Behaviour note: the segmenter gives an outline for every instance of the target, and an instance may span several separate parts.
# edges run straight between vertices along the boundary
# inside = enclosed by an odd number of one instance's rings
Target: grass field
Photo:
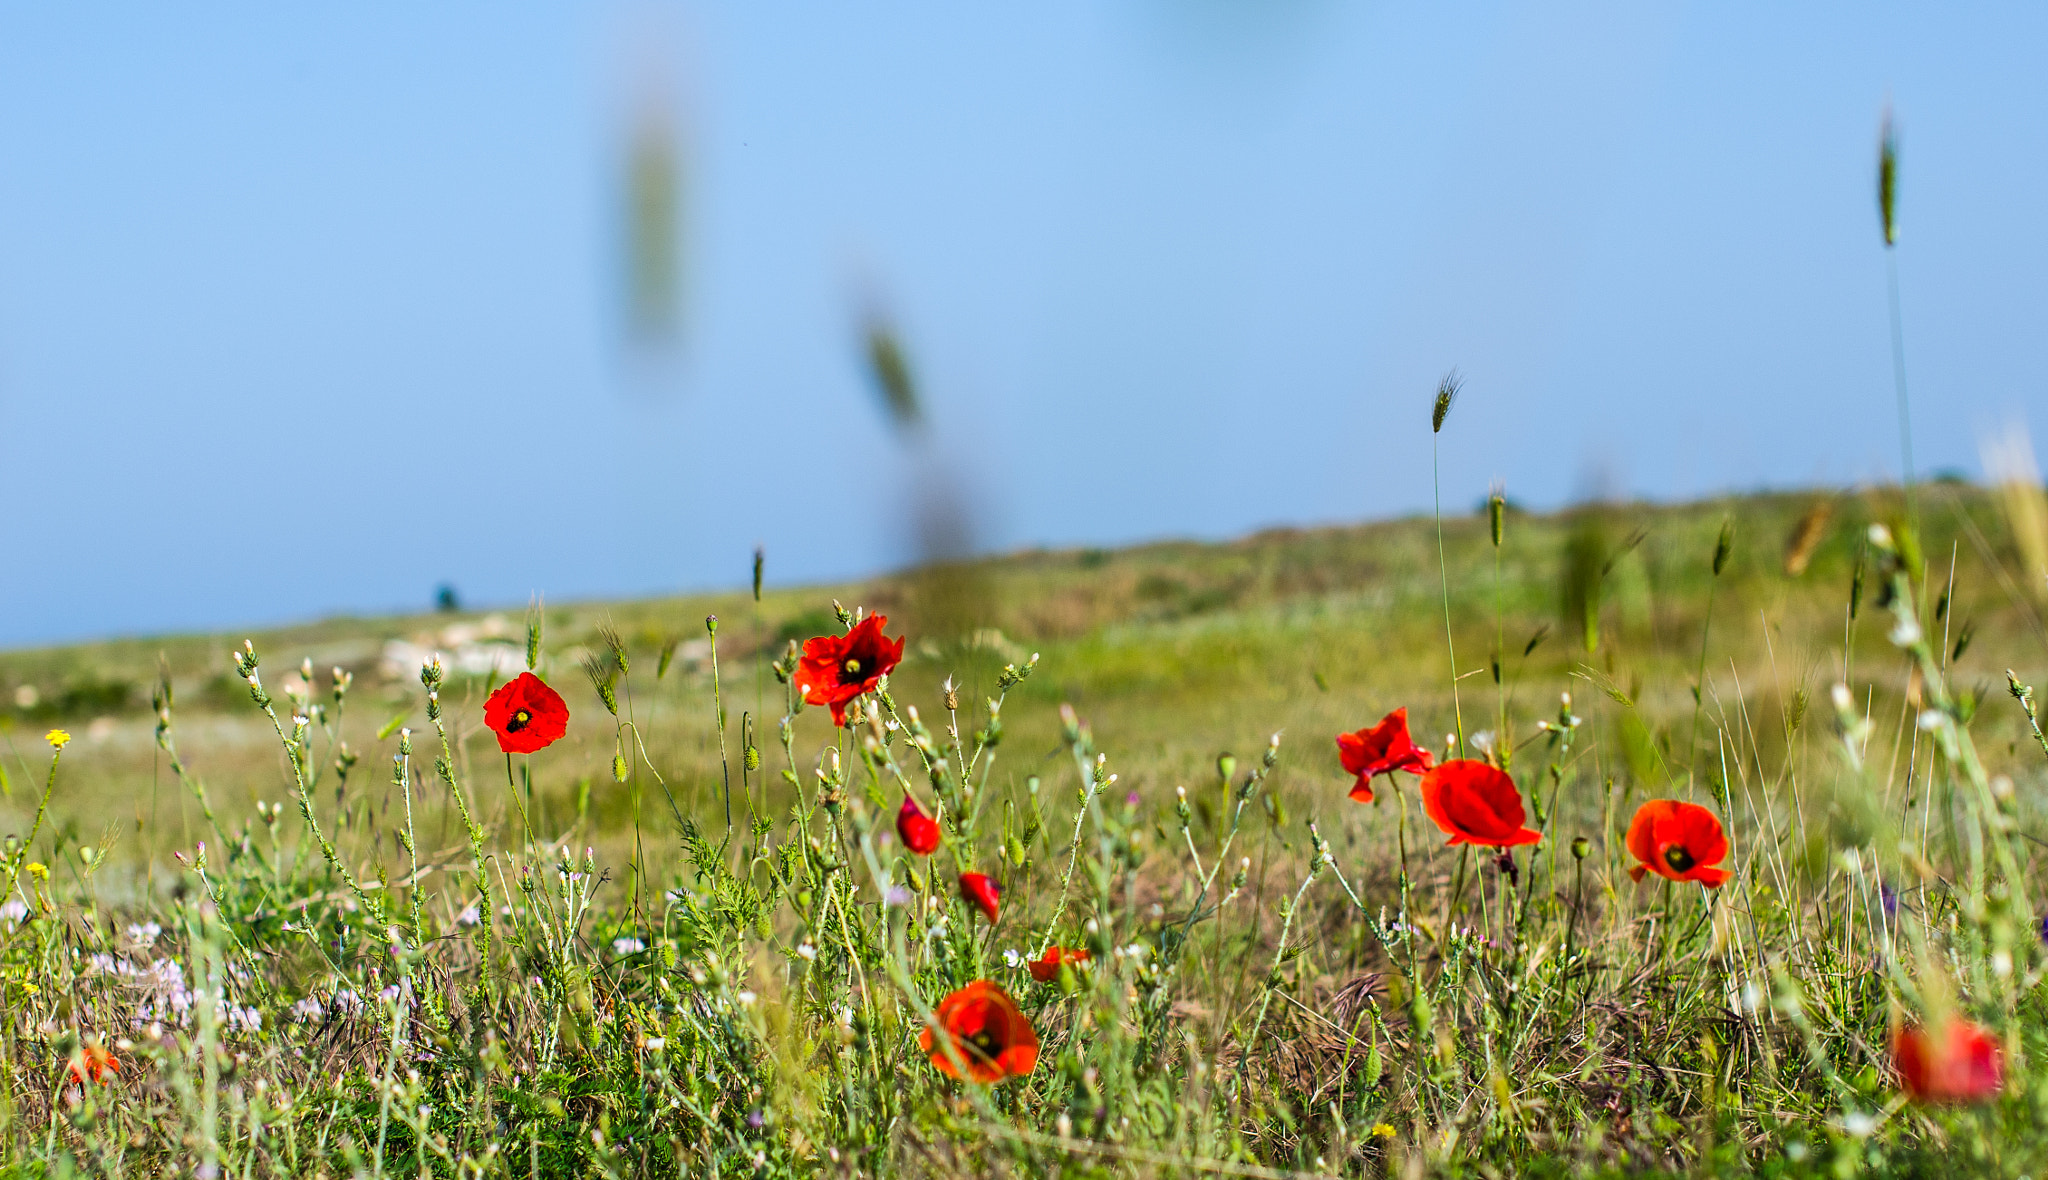
[[[20,1174],[852,1175],[1709,1174],[2042,1174],[2048,1160],[2040,873],[2045,752],[2007,681],[2048,682],[2038,544],[2006,497],[1961,483],[1931,483],[1909,511],[1895,488],[1525,513],[1430,518],[1118,550],[1026,553],[839,587],[781,588],[704,597],[313,624],[254,635],[176,636],[0,654],[1,819],[14,914],[4,922],[5,1153]],[[1442,845],[1409,774],[1379,779],[1373,804],[1353,803],[1334,739],[1405,706],[1420,745],[1508,770],[1542,839],[1509,855]],[[792,642],[844,631],[834,599],[909,639],[876,718],[838,730],[775,675]],[[1005,987],[1035,1031],[1036,1068],[986,1085],[954,1080],[920,1044],[951,993],[981,978]],[[1630,876],[1629,818],[1653,797],[1706,805],[1728,828],[1733,878],[1718,889]],[[1893,1037],[1967,1017],[1997,1039],[2003,1078],[1995,1099],[1917,1103],[1900,1090]],[[534,755],[501,755],[483,700],[530,661],[568,704],[567,736]],[[906,788],[944,816],[945,846],[926,859],[890,830]],[[1001,915],[990,924],[950,884],[971,869],[1001,882]],[[1039,982],[1019,964],[1052,944],[1089,950],[1090,963]],[[260,709],[236,652],[258,653]],[[433,705],[419,668],[439,653]],[[53,772],[48,730],[69,734]]]

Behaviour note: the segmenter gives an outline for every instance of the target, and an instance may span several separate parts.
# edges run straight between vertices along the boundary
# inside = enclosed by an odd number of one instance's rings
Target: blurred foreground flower
[[[1914,1100],[1935,1103],[1963,1103],[1994,1097],[2003,1087],[2003,1061],[1999,1041],[1983,1029],[1967,1020],[1952,1018],[1943,1027],[1904,1027],[1895,1036],[1892,1048],[1894,1066],[1900,1086]]]
[[[1037,1034],[1014,1000],[997,983],[978,979],[945,997],[934,1014],[944,1040],[934,1036],[934,1030],[928,1027],[920,1035],[920,1044],[936,1068],[951,1077],[964,1077],[981,1084],[991,1084],[1009,1077],[1029,1074],[1035,1066],[1039,1048]],[[964,1076],[953,1060],[955,1052],[968,1070]]]

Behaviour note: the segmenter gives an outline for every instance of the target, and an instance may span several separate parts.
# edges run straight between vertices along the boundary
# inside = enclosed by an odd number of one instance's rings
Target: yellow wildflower
[[[1372,1129],[1371,1134],[1376,1137],[1391,1139],[1396,1136],[1396,1129],[1389,1124],[1383,1122],[1375,1125]]]
[[[47,881],[49,874],[47,867],[39,862],[30,862],[25,867],[27,872],[38,881]]]
[[[46,734],[46,741],[56,750],[60,751],[71,741],[71,735],[63,729],[53,729]]]

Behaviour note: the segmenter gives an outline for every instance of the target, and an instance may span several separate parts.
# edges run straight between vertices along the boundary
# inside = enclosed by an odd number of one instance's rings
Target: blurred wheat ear
[[[651,105],[638,116],[624,166],[627,303],[630,327],[635,337],[644,342],[663,343],[674,337],[680,326],[683,250],[681,235],[681,209],[683,198],[681,157],[672,125],[665,113]]]
[[[883,318],[871,317],[865,326],[865,349],[868,368],[892,424],[901,429],[913,428],[922,420],[922,411],[908,358],[895,327]]]
[[[2026,425],[2015,420],[1999,434],[1985,438],[1980,446],[1985,470],[1993,484],[2024,568],[2022,579],[2036,600],[2048,604],[2048,495],[2044,490]]]
[[[1832,520],[1834,508],[1831,500],[1818,501],[1803,515],[1788,537],[1783,564],[1786,575],[1797,577],[1805,572],[1815,551],[1827,535],[1828,526]]]
[[[1563,624],[1580,633],[1586,653],[1597,651],[1604,568],[1607,564],[1609,544],[1604,510],[1599,505],[1590,505],[1577,512],[1566,542],[1560,594]]]

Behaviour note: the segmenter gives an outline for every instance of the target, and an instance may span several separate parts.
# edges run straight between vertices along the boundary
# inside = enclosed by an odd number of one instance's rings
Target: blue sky
[[[1467,388],[1442,438],[1446,503],[1469,506],[1496,477],[1524,503],[1556,506],[1593,488],[1652,497],[1895,477],[1899,463],[1873,175],[1877,121],[1890,101],[1902,127],[1902,288],[1919,465],[1976,472],[1980,436],[2016,416],[2048,438],[2048,279],[2047,9],[2018,5],[1420,4],[1134,0],[1120,4],[346,5],[0,5],[0,645],[420,607],[443,580],[477,603],[631,594],[741,583],[756,543],[783,582],[868,573],[912,559],[911,498],[932,455],[968,504],[981,548],[1107,543],[1414,512],[1430,503],[1427,403],[1436,377],[1456,365]],[[619,255],[621,143],[650,78],[665,86],[683,158],[684,319],[678,347],[654,363],[624,343]],[[863,297],[882,299],[901,328],[931,408],[922,459],[890,432],[861,370],[855,319]]]

